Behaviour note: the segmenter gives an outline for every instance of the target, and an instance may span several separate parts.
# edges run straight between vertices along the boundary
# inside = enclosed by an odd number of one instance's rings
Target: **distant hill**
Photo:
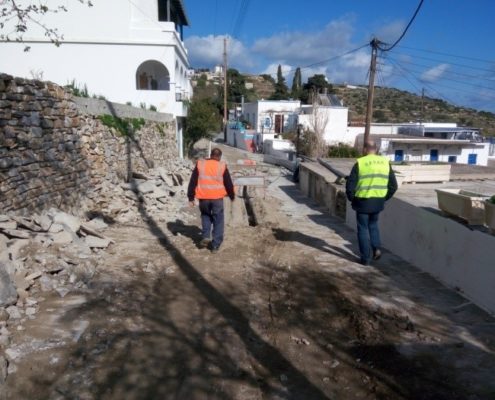
[[[482,133],[486,136],[495,136],[495,114],[490,112],[476,110],[471,108],[457,107],[443,100],[432,98],[425,96],[423,104],[424,115],[422,116],[421,96],[393,88],[375,87],[373,122],[413,122],[422,120],[426,122],[454,122],[462,126],[468,126],[482,129]],[[350,88],[343,86],[334,86],[335,92],[349,109],[349,121],[353,123],[365,122],[367,95],[367,90],[363,87]]]

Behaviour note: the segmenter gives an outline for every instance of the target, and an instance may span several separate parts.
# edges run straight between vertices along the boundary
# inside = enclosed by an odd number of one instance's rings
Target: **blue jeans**
[[[223,199],[217,199],[213,200],[199,200],[199,208],[201,212],[202,232],[202,239],[210,239],[211,234],[213,233],[212,247],[217,248],[222,244],[224,232],[224,203]],[[213,226],[213,232],[211,231]]]
[[[372,256],[372,251],[373,251],[381,247],[378,223],[379,213],[362,213],[356,212],[357,226],[357,232],[360,254],[362,263],[369,264]]]

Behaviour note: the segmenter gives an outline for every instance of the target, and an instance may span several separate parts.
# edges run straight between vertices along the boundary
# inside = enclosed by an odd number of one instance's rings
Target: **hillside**
[[[373,122],[405,122],[421,120],[421,97],[409,92],[391,88],[376,87],[375,92]],[[495,113],[480,111],[474,109],[455,106],[439,99],[424,97],[424,122],[455,122],[460,125],[482,128],[482,133],[486,136],[495,136]],[[345,105],[349,107],[349,122],[354,123],[364,123],[367,97],[367,90],[362,87],[352,89],[342,86],[334,86],[335,92],[343,100]]]

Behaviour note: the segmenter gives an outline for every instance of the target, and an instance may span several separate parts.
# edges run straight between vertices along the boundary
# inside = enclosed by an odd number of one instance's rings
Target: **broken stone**
[[[74,233],[78,231],[80,227],[81,223],[81,221],[76,217],[71,215],[64,212],[58,212],[53,215],[53,221],[54,223],[62,225],[70,229]]]
[[[52,221],[47,215],[41,215],[38,219],[38,223],[40,226],[42,231],[47,232],[50,228],[53,222]]]
[[[10,336],[8,335],[0,334],[0,347],[6,348],[7,347],[10,345]]]
[[[54,223],[49,227],[48,232],[52,233],[56,233],[61,232],[64,230],[64,226],[60,224],[56,224]]]
[[[8,359],[8,360],[13,361],[17,360],[21,355],[20,351],[17,349],[13,348],[9,348],[5,350],[5,353]]]
[[[103,218],[97,217],[99,218],[95,218],[86,223],[84,223],[85,226],[95,230],[97,231],[102,230],[107,228],[109,226],[104,222]]]
[[[31,316],[35,315],[37,311],[35,307],[27,307],[25,311],[25,312],[27,316]]]
[[[22,249],[30,244],[30,240],[22,239],[13,239],[8,242],[7,247],[7,251],[9,255],[11,260],[16,260],[20,258],[20,254]]]
[[[4,322],[8,320],[9,319],[9,315],[7,311],[3,308],[0,308],[0,322]]]
[[[114,243],[114,241],[108,238],[107,238],[95,230],[85,224],[82,224],[81,227],[81,231],[85,232],[86,234],[94,236],[99,238],[104,239],[110,240],[111,243]],[[91,245],[90,247],[92,247]]]
[[[42,276],[42,273],[39,271],[35,271],[37,272],[34,272],[25,277],[24,279],[29,282],[30,281],[35,281],[33,280],[37,279]]]
[[[26,239],[30,238],[30,234],[27,232],[19,230],[11,229],[3,229],[3,233],[9,237],[14,238]]]
[[[17,306],[12,305],[8,307],[7,306],[6,310],[9,315],[9,319],[19,319],[22,317],[19,310]]]
[[[150,180],[150,177],[143,173],[134,171],[132,173],[132,177],[137,179]]]
[[[4,384],[7,378],[8,374],[8,363],[7,359],[3,356],[0,356],[0,384]]]
[[[0,222],[0,230],[13,230],[17,229],[17,224],[15,221],[9,220],[10,221]]]
[[[63,232],[56,233],[52,235],[51,236],[52,241],[53,239],[54,244],[60,244],[58,245],[68,244],[72,242],[73,241],[73,237],[71,233],[66,231],[61,231]]]
[[[0,223],[5,222],[10,220],[10,217],[4,214],[0,214]]]
[[[110,244],[111,243],[110,239],[102,238],[90,235],[88,235],[85,239],[85,243],[91,248],[107,248]]]
[[[155,189],[156,187],[156,183],[155,185],[154,181],[147,181],[137,185],[137,189],[139,193],[144,194],[152,193]]]
[[[13,304],[17,301],[17,293],[16,288],[14,284],[11,279],[11,277],[7,271],[6,264],[0,263],[0,306],[3,307]]]
[[[36,225],[26,218],[20,217],[13,217],[14,221],[17,222],[18,226],[32,231],[35,232],[40,232],[41,230],[41,228]]]
[[[55,282],[51,278],[46,275],[44,275],[39,279],[41,290],[44,292],[53,290],[53,289],[55,286]]]

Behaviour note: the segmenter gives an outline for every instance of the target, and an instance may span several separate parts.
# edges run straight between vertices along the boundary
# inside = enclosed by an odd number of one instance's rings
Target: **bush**
[[[493,195],[489,200],[490,203],[495,204],[495,195]]]
[[[108,127],[113,128],[123,136],[127,136],[131,137],[145,125],[145,120],[142,118],[136,118],[124,119],[110,115],[106,114],[98,117],[103,124]]]
[[[345,144],[340,143],[342,144],[340,144],[336,146],[330,146],[328,152],[328,157],[335,158],[356,158],[361,156],[360,152],[355,148]]]
[[[155,113],[157,111],[157,107],[153,105],[150,105],[149,108],[150,111],[154,111]]]

